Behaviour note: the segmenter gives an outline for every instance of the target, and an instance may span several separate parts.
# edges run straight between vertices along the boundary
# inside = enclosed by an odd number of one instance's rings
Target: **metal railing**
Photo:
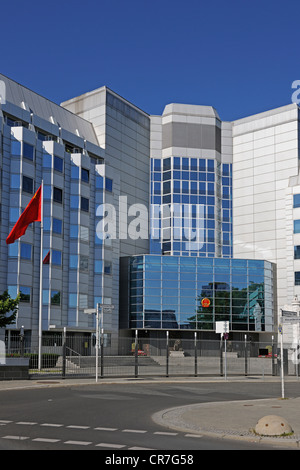
[[[251,342],[219,341],[196,339],[167,339],[149,338],[121,338],[117,341],[110,344],[102,344],[98,351],[98,374],[100,378],[110,377],[189,376],[213,376],[240,375],[273,376],[280,375],[280,348],[275,344]],[[16,340],[6,351],[6,356],[11,357],[29,357],[29,376],[44,375],[66,377],[83,376],[96,376],[96,349],[94,339],[85,337],[68,338],[64,341],[61,336],[48,338],[43,337],[41,369],[38,369],[38,352]],[[292,350],[285,348],[283,358],[285,375],[299,376],[299,365],[292,360]]]

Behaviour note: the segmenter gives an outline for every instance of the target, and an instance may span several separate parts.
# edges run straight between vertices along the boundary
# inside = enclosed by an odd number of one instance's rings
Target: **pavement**
[[[198,435],[204,435],[222,439],[235,439],[264,444],[270,444],[285,448],[300,448],[300,392],[298,397],[287,397],[283,392],[281,397],[266,399],[230,401],[194,404],[185,406],[166,409],[155,413],[152,417],[156,423],[171,429]],[[112,378],[98,379],[98,382],[91,378],[52,379],[46,378],[26,380],[18,380],[0,381],[0,400],[2,391],[11,390],[56,387],[113,384],[141,382],[146,383],[209,383],[224,382],[224,378],[216,377],[153,378],[149,379],[135,378]],[[254,431],[256,424],[260,419],[270,415],[275,415],[283,418],[291,427],[293,432],[286,436],[277,436],[257,435]],[[253,379],[270,383],[280,383],[280,377],[266,377],[262,379],[258,377],[228,377],[227,382],[253,382]],[[285,382],[295,382],[300,384],[300,378],[286,377]]]

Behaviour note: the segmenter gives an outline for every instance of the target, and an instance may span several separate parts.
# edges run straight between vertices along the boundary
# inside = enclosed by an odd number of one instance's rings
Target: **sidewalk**
[[[251,400],[218,402],[197,404],[167,409],[154,414],[152,418],[158,424],[175,430],[225,439],[236,439],[275,445],[296,448],[300,447],[300,397],[293,397]],[[194,377],[150,378],[111,378],[99,379],[97,384],[93,378],[55,379],[40,379],[21,381],[0,381],[0,391],[21,389],[89,385],[137,383],[217,383],[224,382],[224,378],[218,377]],[[276,437],[258,436],[253,431],[259,419],[270,415],[275,415],[284,418],[292,428],[294,434],[284,437]],[[253,382],[253,377],[229,377],[226,382]],[[278,377],[266,377],[262,381],[272,383],[280,381]],[[298,378],[287,378],[285,382],[299,382]]]

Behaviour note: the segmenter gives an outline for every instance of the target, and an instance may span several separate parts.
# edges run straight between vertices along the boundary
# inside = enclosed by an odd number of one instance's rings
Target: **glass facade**
[[[161,159],[151,159],[151,223],[150,254],[163,254],[208,257],[232,257],[232,164],[223,164],[213,159],[176,157]]]
[[[274,267],[272,263],[260,260],[229,259],[176,256],[143,255],[130,257],[130,328],[157,329],[174,329],[215,330],[215,321],[230,321],[230,331],[273,331],[275,287],[273,273]]]

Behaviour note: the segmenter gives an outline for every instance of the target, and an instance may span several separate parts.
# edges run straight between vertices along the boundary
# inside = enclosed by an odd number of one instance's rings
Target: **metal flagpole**
[[[39,335],[38,362],[38,370],[41,370],[42,362],[42,301],[43,275],[42,277],[43,271],[43,181],[42,179],[41,186],[41,223],[40,238],[41,236],[40,245],[40,283],[39,290],[40,288],[39,295]]]

